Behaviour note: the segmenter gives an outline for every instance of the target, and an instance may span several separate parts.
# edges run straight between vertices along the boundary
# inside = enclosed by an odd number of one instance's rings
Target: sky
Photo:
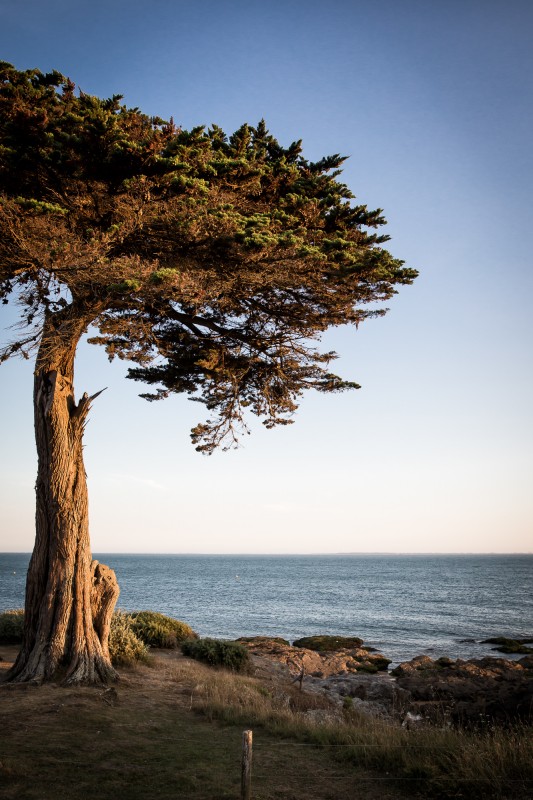
[[[216,123],[230,134],[244,122],[255,124],[262,118],[283,146],[302,138],[304,156],[314,161],[332,152],[349,156],[342,177],[362,204],[385,210],[390,252],[421,273],[412,287],[401,287],[386,317],[329,331],[323,346],[340,354],[334,371],[363,385],[359,391],[330,396],[310,394],[303,399],[292,426],[269,431],[254,421],[240,449],[207,457],[193,451],[189,429],[202,419],[202,407],[181,396],[153,404],[139,398],[140,385],[125,379],[126,365],[108,362],[104,351],[83,343],[77,353],[76,394],[108,387],[94,404],[84,442],[94,552],[226,553],[453,552],[533,552],[533,334],[531,253],[533,164],[533,5],[527,0],[373,0],[195,0],[90,0],[0,0],[0,58],[22,69],[60,70],[86,92],[104,97],[123,93],[126,103],[186,127]],[[14,360],[0,367],[0,551],[30,551],[33,545],[36,460],[33,435],[31,363]],[[0,328],[7,339],[17,310],[0,306]]]

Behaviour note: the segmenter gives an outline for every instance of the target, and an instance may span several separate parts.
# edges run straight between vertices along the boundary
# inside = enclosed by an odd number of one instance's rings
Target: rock
[[[405,716],[402,722],[402,728],[405,728],[409,730],[418,728],[423,727],[426,722],[425,718],[420,714],[415,714],[409,711],[408,711]]]
[[[533,721],[533,677],[531,668],[510,660],[488,657],[480,660],[463,661],[459,660],[444,665],[424,659],[415,659],[402,665],[394,671],[399,686],[409,692],[411,697],[410,711],[434,717],[448,718],[458,723],[476,724],[490,719],[506,723],[516,720]]]
[[[293,647],[301,647],[315,651],[324,652],[336,651],[341,650],[359,648],[363,645],[363,640],[358,637],[348,637],[325,635],[317,636],[304,637],[293,642]]]
[[[507,724],[514,721],[533,722],[533,655],[527,655],[519,661],[491,657],[475,660],[452,660],[444,657],[434,660],[425,654],[401,664],[390,674],[384,670],[377,671],[377,664],[388,662],[384,657],[357,647],[332,651],[317,651],[289,645],[262,636],[242,641],[250,651],[256,673],[269,680],[293,684],[304,668],[302,691],[329,697],[337,709],[346,713],[351,709],[375,717],[385,717],[405,726],[462,724],[473,725],[492,720]]]
[[[518,653],[533,654],[533,648],[525,646],[528,643],[533,643],[533,638],[523,638],[515,639],[503,637],[493,637],[482,641],[482,643],[496,644],[499,647],[494,648],[499,652],[510,654]]]
[[[278,637],[257,636],[253,637],[241,637],[235,640],[244,644],[250,643],[269,642],[290,646],[290,642],[284,638]]]
[[[431,669],[435,669],[436,662],[432,660],[429,656],[422,655],[414,658],[408,662],[403,662],[393,669],[391,673],[393,676],[397,677],[410,674],[416,671],[419,671]]]
[[[238,640],[247,647],[252,654],[272,659],[286,665],[294,675],[299,674],[303,668],[306,675],[314,675],[318,677],[323,677],[345,673],[349,674],[357,672],[375,673],[381,671],[386,671],[390,660],[378,653],[370,653],[361,647],[343,648],[335,650],[318,651],[294,645],[290,646],[277,639],[270,639],[266,637],[250,637]]]

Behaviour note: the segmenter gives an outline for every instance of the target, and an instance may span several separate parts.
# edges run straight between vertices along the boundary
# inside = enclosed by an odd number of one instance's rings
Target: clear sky
[[[269,432],[256,423],[239,450],[207,457],[196,454],[189,442],[189,428],[201,419],[202,408],[182,397],[151,405],[137,397],[140,385],[124,379],[124,364],[108,364],[105,353],[89,345],[80,346],[76,377],[77,395],[110,387],[95,403],[85,439],[93,549],[97,552],[295,553],[318,552],[533,552],[533,336],[531,247],[533,167],[533,4],[528,0],[280,0],[51,0],[0,0],[0,57],[20,68],[59,69],[86,92],[102,96],[123,93],[128,104],[188,127],[216,122],[228,132],[264,117],[270,130],[285,145],[302,137],[305,156],[313,160],[337,152],[350,156],[342,178],[363,203],[386,210],[391,252],[421,273],[414,286],[401,289],[385,318],[329,333],[325,345],[341,354],[335,371],[362,384],[361,391],[334,396],[310,395],[303,400],[294,425]],[[36,467],[33,437],[31,363],[14,361],[0,367],[0,550],[29,551],[33,543],[33,489]],[[0,306],[0,328],[14,321],[14,310]]]

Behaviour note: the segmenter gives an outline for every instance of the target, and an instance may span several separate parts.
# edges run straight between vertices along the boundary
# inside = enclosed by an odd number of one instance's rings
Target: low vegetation
[[[136,611],[129,614],[134,632],[147,646],[162,648],[175,648],[186,639],[198,639],[197,635],[190,626],[183,622],[167,616],[159,612],[149,611]]]
[[[190,704],[211,719],[227,724],[261,729],[285,742],[288,749],[292,742],[314,745],[327,753],[332,760],[370,771],[412,796],[442,798],[531,798],[533,786],[533,739],[530,726],[507,728],[490,727],[474,731],[450,728],[426,727],[416,730],[408,730],[395,724],[360,714],[347,702],[341,710],[332,707],[323,695],[301,692],[293,685],[267,685],[256,679],[218,671],[205,672],[201,675],[188,664],[181,664],[175,670],[175,679],[180,685],[195,682]],[[302,750],[294,749],[295,759]],[[362,792],[358,797],[373,797]]]
[[[129,612],[116,610],[112,616],[109,640],[109,649],[112,662],[115,666],[131,665],[137,662],[147,662],[149,647],[166,648],[175,648],[186,639],[194,640],[198,636],[189,625],[158,612],[146,611]],[[0,645],[21,644],[24,624],[24,609],[0,612]]]
[[[21,609],[13,609],[0,613],[0,644],[5,645],[16,644],[20,643],[22,639],[24,620],[24,611]]]
[[[276,800],[281,796],[298,800],[320,799],[403,800],[410,798],[525,800],[533,795],[533,741],[530,728],[489,726],[475,730],[433,726],[410,730],[393,723],[360,714],[348,697],[341,708],[323,694],[301,690],[282,675],[259,678],[237,673],[247,661],[238,655],[247,649],[235,642],[191,638],[182,643],[183,651],[196,658],[203,653],[207,664],[185,658],[175,649],[164,655],[155,655],[150,670],[142,663],[148,650],[133,630],[133,615],[118,611],[113,618],[112,637],[115,663],[136,665],[134,670],[123,667],[117,687],[64,689],[52,686],[32,690],[22,687],[5,688],[0,709],[3,743],[0,771],[0,799],[50,800],[61,794],[73,800],[94,796],[107,800],[126,795],[132,800],[153,796],[164,800],[185,797],[196,800],[235,799],[239,797],[239,759],[242,730],[250,727],[254,732],[253,800]],[[5,635],[14,618],[21,624],[22,611],[0,614],[0,631]],[[17,652],[15,646],[3,646],[1,668],[7,668]]]
[[[249,652],[243,645],[238,642],[207,638],[203,639],[189,639],[183,642],[181,647],[183,654],[196,660],[204,662],[212,666],[223,667],[235,672],[243,672],[248,668],[249,662]]]
[[[134,664],[136,662],[146,662],[148,659],[148,648],[144,641],[136,635],[131,615],[125,612],[119,611],[115,611],[112,616],[110,633],[109,638],[109,650],[112,663],[116,666],[125,666]]]

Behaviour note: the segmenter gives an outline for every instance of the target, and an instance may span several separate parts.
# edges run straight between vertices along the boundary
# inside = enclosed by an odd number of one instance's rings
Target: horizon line
[[[440,556],[518,556],[533,555],[533,551],[417,551],[348,551],[292,552],[288,553],[270,552],[196,552],[142,551],[113,551],[94,551],[93,555],[105,555],[154,556],[190,556],[194,557],[209,556],[291,557],[296,556],[379,556],[383,555],[394,556],[416,556],[421,555]],[[32,551],[16,551],[0,551],[0,555],[31,555]]]

